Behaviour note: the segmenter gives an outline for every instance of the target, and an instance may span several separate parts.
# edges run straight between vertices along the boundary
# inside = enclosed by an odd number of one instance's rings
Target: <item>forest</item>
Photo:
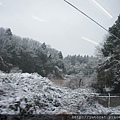
[[[94,68],[97,62],[97,58],[92,56],[89,57],[88,55],[82,56],[78,55],[77,57],[76,55],[72,56],[68,55],[67,57],[63,57],[62,52],[60,51],[58,51],[50,47],[50,45],[46,45],[46,43],[42,43],[42,45],[40,42],[27,38],[23,38],[13,35],[13,34],[10,28],[4,29],[5,28],[0,28],[0,44],[1,48],[0,53],[1,67],[0,67],[2,71],[7,72],[9,73],[14,67],[18,67],[23,73],[27,72],[28,73],[37,73],[44,77],[47,77],[51,75],[54,77],[61,78],[63,78],[65,74],[69,74],[67,75],[74,74],[82,74],[85,76],[89,76],[94,72]]]

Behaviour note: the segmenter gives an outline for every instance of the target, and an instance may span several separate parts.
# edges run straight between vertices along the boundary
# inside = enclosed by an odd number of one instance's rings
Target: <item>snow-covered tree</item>
[[[87,76],[91,75],[94,71],[97,64],[97,60],[98,61],[96,57],[90,56],[92,57],[87,56],[83,56],[77,55],[79,56],[73,55],[75,56],[68,56],[64,58],[66,71],[67,71],[67,74],[77,74],[82,73],[86,76]]]
[[[104,88],[108,88],[112,90],[110,91],[116,92],[120,92],[120,15],[119,15],[117,20],[113,26],[109,28],[109,32],[111,33],[107,38],[103,45],[103,47],[101,49],[102,52],[104,57],[102,61],[98,66],[98,80],[99,88],[103,90]],[[111,35],[112,34],[114,35]]]

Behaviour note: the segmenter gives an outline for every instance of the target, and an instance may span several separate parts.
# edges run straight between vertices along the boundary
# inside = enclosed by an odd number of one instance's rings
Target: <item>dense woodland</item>
[[[46,45],[45,43],[41,44],[41,43],[34,40],[32,40],[28,38],[23,38],[13,35],[10,28],[6,29],[2,28],[0,28],[0,46],[1,67],[0,67],[2,71],[9,72],[14,67],[20,67],[18,68],[22,70],[22,72],[26,72],[31,73],[36,72],[45,77],[52,75],[59,78],[62,78],[64,74],[77,74],[81,73],[85,75],[91,74],[94,72],[94,68],[93,67],[96,62],[96,61],[95,57],[83,56],[77,55],[79,56],[68,56],[64,58],[61,51],[58,51],[50,47],[50,45]],[[3,65],[2,63],[3,61]]]
[[[90,77],[95,73],[97,73],[97,82],[94,86],[98,91],[103,92],[109,92],[107,91],[118,93],[120,92],[120,15],[117,20],[113,26],[109,28],[109,32],[113,34],[113,35],[109,34],[101,47],[99,47],[99,52],[98,50],[97,56],[86,56],[77,55],[79,56],[74,55],[72,56],[68,55],[67,57],[63,57],[62,52],[52,48],[48,45],[45,43],[41,43],[37,41],[27,38],[22,38],[13,34],[11,29],[10,28],[4,29],[6,28],[0,28],[0,70],[4,71],[5,72],[10,72],[14,67],[18,67],[23,73],[27,72],[28,73],[37,73],[44,77],[49,77],[64,78],[64,75],[79,74],[83,76]]]

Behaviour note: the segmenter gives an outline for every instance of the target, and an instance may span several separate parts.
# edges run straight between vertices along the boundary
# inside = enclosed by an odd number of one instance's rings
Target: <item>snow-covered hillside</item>
[[[104,107],[100,105],[95,101],[95,96],[98,94],[93,94],[93,90],[86,88],[81,88],[73,90],[72,90],[68,88],[61,88],[52,84],[52,83],[49,79],[41,77],[41,76],[36,73],[31,74],[25,73],[11,73],[7,74],[2,72],[0,72],[0,114],[50,114],[58,114],[63,113],[70,114],[74,113],[85,114],[102,114],[110,112],[116,113],[120,113],[120,111],[118,107],[117,110],[116,110],[104,108]]]

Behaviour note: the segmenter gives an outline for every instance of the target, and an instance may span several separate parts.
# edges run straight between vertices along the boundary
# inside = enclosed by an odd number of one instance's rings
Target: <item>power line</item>
[[[103,29],[109,33],[114,37],[119,40],[120,40],[119,38],[112,33],[110,32],[104,27],[92,18],[82,11],[69,2],[65,0],[64,1],[74,8],[81,13],[91,20]]]

